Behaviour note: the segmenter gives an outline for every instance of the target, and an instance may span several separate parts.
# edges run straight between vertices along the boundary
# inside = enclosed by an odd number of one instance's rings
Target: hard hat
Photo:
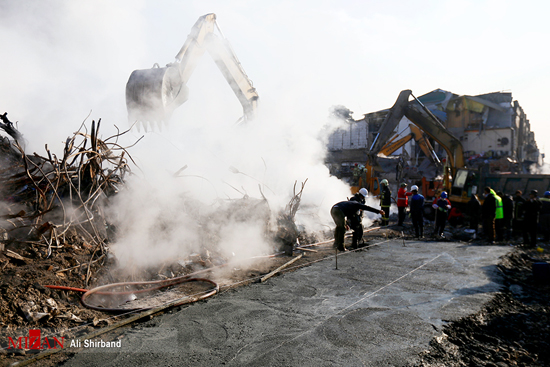
[[[407,185],[407,183],[403,182],[403,184],[402,182],[400,186],[402,187],[406,187]]]
[[[388,185],[388,183],[387,179],[383,179],[380,183],[382,185]]]
[[[366,197],[368,196],[368,192],[365,188],[361,188],[359,191],[359,193],[363,195],[365,197]]]
[[[544,196],[550,196],[550,191],[546,191],[544,194]]]
[[[448,195],[447,194],[445,191],[443,191],[440,196],[442,196],[440,197],[444,199],[447,198]]]
[[[418,191],[418,186],[417,185],[413,185],[411,188],[411,191]]]
[[[536,190],[531,190],[530,194],[535,195],[533,196],[537,196],[538,195],[538,191]]]

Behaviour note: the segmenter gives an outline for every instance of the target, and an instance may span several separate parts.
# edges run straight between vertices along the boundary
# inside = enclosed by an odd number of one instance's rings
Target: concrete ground
[[[338,254],[337,260],[333,257],[259,283],[235,289],[131,327],[117,330],[122,336],[120,348],[85,348],[66,361],[65,366],[379,366],[403,366],[416,360],[419,353],[427,348],[431,338],[442,334],[441,327],[447,322],[474,313],[499,290],[500,284],[496,263],[512,248],[503,246],[480,246],[454,242],[432,242],[406,241],[393,239],[372,241],[368,249]]]

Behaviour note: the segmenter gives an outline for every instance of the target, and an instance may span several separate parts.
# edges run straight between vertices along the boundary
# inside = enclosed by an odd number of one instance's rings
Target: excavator
[[[409,124],[408,129],[410,129],[410,133],[399,139],[396,138],[401,135],[402,132],[394,135],[380,150],[377,154],[377,163],[379,164],[381,159],[390,159],[389,157],[396,151],[412,140],[414,139],[426,156],[429,157],[432,162],[437,168],[441,168],[441,163],[430,142],[419,128],[413,124]],[[361,187],[365,187],[375,196],[379,195],[380,191],[377,173],[385,170],[370,160],[365,165],[366,174],[359,178],[358,186],[352,186],[351,190],[353,194],[358,191]],[[364,176],[366,180],[362,180]]]
[[[243,109],[243,117],[239,120],[246,121],[255,117],[259,96],[227,40],[224,37],[216,21],[216,15],[211,13],[200,17],[193,27],[184,44],[175,57],[175,61],[161,68],[156,64],[151,69],[133,70],[126,85],[126,101],[130,125],[137,121],[139,130],[140,123],[147,132],[148,124],[156,123],[160,130],[162,123],[167,124],[174,110],[188,99],[189,91],[186,84],[197,65],[200,58],[206,51],[210,54],[242,105]]]
[[[382,151],[384,147],[389,148],[386,143],[401,120],[404,116],[440,145],[447,152],[447,157],[445,165],[442,184],[437,186],[445,190],[449,193],[449,199],[454,202],[464,204],[469,199],[462,190],[458,195],[453,195],[452,187],[454,183],[453,179],[456,175],[458,170],[465,167],[465,164],[462,144],[455,136],[446,129],[436,116],[415,97],[410,90],[402,90],[395,103],[391,108],[380,128],[379,132],[368,154],[368,165],[373,166],[378,165],[379,159],[378,153]],[[378,189],[378,184],[371,186],[374,195]],[[367,176],[374,174],[373,170],[367,172]],[[409,101],[410,96],[414,99]]]

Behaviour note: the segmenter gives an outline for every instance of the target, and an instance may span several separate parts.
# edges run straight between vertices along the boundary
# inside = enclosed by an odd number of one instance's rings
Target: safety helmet
[[[386,186],[388,185],[388,181],[387,179],[383,179],[380,183],[382,185]]]
[[[443,191],[440,196],[442,197],[440,198],[446,199],[448,195],[447,194],[445,191]]]
[[[418,191],[418,186],[417,185],[413,185],[411,188],[411,191]]]
[[[363,188],[362,187],[359,191],[359,193],[363,195],[365,197],[369,196],[368,195],[368,193],[367,189]]]
[[[402,187],[406,187],[407,185],[408,184],[404,182],[399,185]]]
[[[546,191],[544,194],[544,196],[550,196],[550,191]]]

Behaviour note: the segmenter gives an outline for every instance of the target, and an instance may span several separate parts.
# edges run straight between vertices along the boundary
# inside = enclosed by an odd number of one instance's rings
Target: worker
[[[550,191],[546,191],[543,198],[540,199],[542,205],[540,213],[540,226],[542,231],[544,235],[544,241],[546,242],[550,241]]]
[[[406,188],[408,184],[404,183],[401,183],[400,188],[398,191],[397,196],[398,218],[398,226],[402,226],[404,221],[406,217],[406,210],[408,206],[408,197],[412,195],[412,192],[407,192]]]
[[[361,183],[360,180],[365,169],[366,168],[362,165],[357,164],[359,163],[355,163],[353,171],[354,186],[358,186]]]
[[[513,219],[512,228],[512,236],[514,237],[523,236],[524,228],[524,205],[526,201],[523,197],[521,190],[517,190],[513,199],[514,203]]]
[[[359,244],[362,240],[363,234],[362,218],[363,214],[363,210],[357,210],[354,216],[348,217],[347,221],[348,225],[353,232],[352,237],[352,248],[356,250],[359,246]],[[349,200],[361,203],[361,204],[365,204],[368,191],[364,188],[362,188]]]
[[[436,210],[435,225],[435,231],[434,235],[437,235],[444,238],[444,234],[443,233],[446,222],[447,221],[448,213],[451,208],[451,204],[447,197],[448,196],[446,191],[442,191],[439,197],[434,199],[432,206]]]
[[[529,195],[529,200],[526,200],[524,207],[524,245],[533,247],[536,246],[537,240],[537,230],[539,215],[541,208],[542,204],[538,197],[538,191],[532,189]]]
[[[495,198],[496,202],[495,215],[495,230],[496,239],[499,243],[504,240],[504,226],[503,228],[504,217],[503,202],[501,197],[491,188],[491,193]]]
[[[410,199],[410,211],[412,222],[415,232],[415,236],[418,238],[423,238],[423,224],[424,204],[425,200],[424,196],[418,193],[418,186],[414,184],[411,188],[412,195]]]
[[[360,204],[365,204],[366,202],[366,197],[368,197],[368,192],[366,188],[362,188],[350,198],[349,201],[356,201],[362,203]]]
[[[485,198],[482,207],[483,229],[484,234],[486,238],[489,243],[494,243],[495,235],[495,225],[496,209],[497,205],[495,196],[491,193],[492,189],[489,187],[484,187],[484,194]]]
[[[391,203],[391,192],[389,188],[389,183],[387,179],[383,179],[380,183],[381,191],[380,198],[380,202],[381,210],[385,213],[382,217],[382,221],[381,225],[386,227],[389,223],[389,215]]]
[[[502,223],[504,239],[508,240],[511,238],[513,210],[513,202],[512,198],[508,195],[504,194],[504,193],[500,191],[496,193],[502,200],[503,214],[503,218]]]
[[[331,215],[336,225],[334,233],[335,242],[334,243],[334,247],[340,251],[346,251],[344,244],[344,237],[346,229],[346,218],[350,218],[357,214],[357,210],[365,210],[383,215],[385,214],[383,210],[379,210],[355,201],[344,201],[336,204],[331,208]]]
[[[479,224],[479,220],[481,212],[481,205],[479,200],[475,194],[472,194],[470,199],[467,205],[467,212],[469,220],[469,228],[475,230],[476,235],[477,233]]]

